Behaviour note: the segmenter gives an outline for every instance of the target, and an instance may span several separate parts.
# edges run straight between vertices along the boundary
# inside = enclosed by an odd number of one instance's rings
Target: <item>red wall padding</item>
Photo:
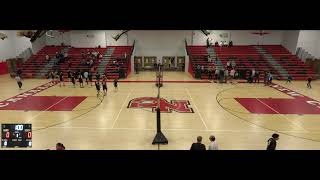
[[[0,62],[0,75],[5,74],[9,73],[8,72],[8,67],[6,62]]]

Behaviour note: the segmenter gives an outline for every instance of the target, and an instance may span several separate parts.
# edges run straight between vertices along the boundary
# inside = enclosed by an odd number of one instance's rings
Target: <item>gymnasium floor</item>
[[[314,81],[312,89],[307,89],[305,81],[293,81],[292,85],[281,81],[274,81],[278,86],[269,87],[262,84],[248,84],[244,83],[226,84],[209,83],[208,81],[198,81],[192,78],[189,74],[181,72],[164,72],[164,81],[174,81],[172,82],[165,82],[160,94],[163,99],[164,111],[161,115],[162,130],[169,141],[169,145],[161,145],[159,149],[178,150],[188,150],[198,135],[203,136],[203,143],[208,145],[210,135],[215,135],[220,149],[227,150],[262,150],[266,148],[266,142],[273,132],[278,132],[280,136],[277,149],[320,149],[320,99],[320,82]],[[128,150],[155,150],[159,147],[151,144],[156,132],[156,113],[152,112],[152,108],[143,106],[152,103],[152,98],[138,103],[136,98],[151,97],[156,97],[157,89],[154,83],[147,81],[153,81],[155,77],[155,72],[141,72],[137,74],[133,74],[123,82],[118,82],[119,90],[115,93],[112,82],[108,83],[108,95],[97,99],[95,87],[87,86],[83,88],[74,88],[68,83],[64,86],[55,85],[50,87],[49,80],[29,79],[23,80],[23,90],[19,90],[15,81],[7,75],[0,76],[0,123],[32,123],[33,129],[33,149],[54,149],[57,142],[62,142],[67,149],[80,150]],[[137,104],[146,108],[136,108]],[[18,95],[28,91],[29,92],[19,96]],[[170,110],[169,106],[174,108]]]

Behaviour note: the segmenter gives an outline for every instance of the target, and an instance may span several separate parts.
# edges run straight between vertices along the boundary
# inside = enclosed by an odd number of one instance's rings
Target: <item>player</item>
[[[103,89],[104,95],[105,97],[107,94],[107,78],[104,78],[102,82]]]
[[[271,71],[268,75],[268,84],[272,84],[273,77],[271,73]]]
[[[92,76],[92,72],[89,72],[88,74],[88,78],[90,82],[90,83],[92,87],[92,81],[93,83]]]
[[[84,77],[86,81],[86,82],[88,86],[88,72],[86,70],[84,73]]]
[[[83,78],[82,73],[79,73],[78,79],[79,77],[80,88],[81,88],[85,87],[83,85]]]
[[[289,75],[287,78],[286,84],[287,83],[289,82],[290,84],[292,80],[292,76]]]
[[[50,75],[52,80],[51,83],[54,84],[55,80],[55,72],[53,71],[51,71]]]
[[[70,69],[68,69],[67,76],[68,74],[68,78],[71,82],[71,77],[72,73]]]
[[[21,90],[22,86],[22,81],[19,75],[16,75],[15,80],[16,80],[20,90]]]
[[[99,96],[100,92],[100,86],[99,81],[96,81],[95,84],[97,92],[97,98]]]
[[[63,73],[64,72],[60,71],[59,75],[60,85],[61,88],[61,83],[62,83],[64,87],[65,85],[64,80]]]
[[[310,90],[312,88],[311,85],[312,78],[310,77],[308,77],[307,82],[308,80],[307,86]]]
[[[118,82],[118,79],[116,77],[114,80],[114,87],[116,92],[118,89],[118,84],[117,86]]]
[[[95,75],[97,81],[100,81],[100,75],[97,71]]]
[[[71,81],[73,85],[74,88],[75,86],[75,73],[71,73]]]

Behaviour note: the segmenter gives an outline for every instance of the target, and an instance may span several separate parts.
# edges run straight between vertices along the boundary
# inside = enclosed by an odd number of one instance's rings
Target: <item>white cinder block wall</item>
[[[117,41],[113,39],[121,30],[76,30],[68,32],[61,33],[53,30],[55,38],[43,37],[45,38],[39,38],[36,42],[32,43],[33,52],[35,53],[46,45],[60,45],[62,41],[63,43],[75,47],[96,47],[100,45],[101,47],[123,45],[132,45],[133,41],[136,40],[135,56],[157,56],[159,60],[164,56],[186,56],[184,40],[187,39],[188,45],[205,45],[207,37],[199,30],[190,31],[192,30],[132,30],[125,34]],[[281,44],[291,51],[293,53],[295,53],[297,47],[302,47],[314,56],[316,57],[320,57],[320,31],[292,31],[269,30],[265,31],[272,33],[263,37],[263,44]],[[6,33],[9,37],[8,39],[0,41],[0,60],[11,58],[16,56],[31,45],[29,38],[22,38],[16,37],[16,30],[9,31],[7,30],[0,30],[2,32]],[[249,31],[247,30],[211,30],[211,35],[209,36],[213,42],[223,40],[220,36],[221,33],[228,33],[229,37],[227,41],[231,38],[235,45],[248,45],[257,44],[260,39],[255,35],[251,34],[252,32],[256,32],[256,30]]]
[[[25,50],[32,47],[32,45],[29,38],[21,37],[17,37],[17,30],[0,30],[0,32],[5,34],[9,37],[8,38],[4,40],[0,40],[0,61],[6,60],[7,59],[14,58],[24,51]]]
[[[301,47],[309,53],[316,58],[320,58],[320,31],[318,30],[301,30],[299,33],[297,47]]]
[[[285,47],[293,54],[295,54],[297,47],[298,40],[299,34],[299,30],[285,30],[283,34],[283,36],[281,44]]]

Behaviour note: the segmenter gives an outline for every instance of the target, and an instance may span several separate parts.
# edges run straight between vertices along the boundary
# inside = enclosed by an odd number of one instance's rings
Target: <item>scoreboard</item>
[[[2,124],[1,127],[1,146],[2,148],[17,147],[32,147],[32,125],[30,124]]]

